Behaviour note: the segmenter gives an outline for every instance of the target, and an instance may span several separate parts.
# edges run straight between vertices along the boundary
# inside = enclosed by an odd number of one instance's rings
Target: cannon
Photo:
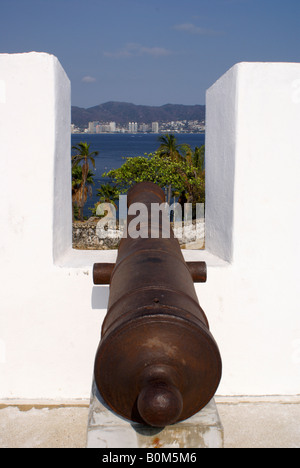
[[[120,416],[130,421],[160,428],[185,420],[201,410],[213,397],[221,380],[222,364],[219,349],[210,331],[207,318],[199,303],[193,282],[206,282],[206,262],[185,262],[178,240],[170,228],[170,236],[165,236],[163,218],[166,214],[161,211],[159,221],[154,223],[150,213],[152,205],[165,203],[165,195],[163,190],[154,183],[144,182],[135,185],[129,190],[127,199],[128,209],[135,203],[142,203],[147,207],[148,219],[142,220],[140,224],[149,232],[148,236],[133,238],[128,235],[128,229],[135,215],[128,215],[126,234],[121,240],[115,264],[95,264],[93,272],[94,284],[110,284],[110,290],[107,314],[102,325],[101,336],[94,363],[94,377],[98,391],[109,408]]]

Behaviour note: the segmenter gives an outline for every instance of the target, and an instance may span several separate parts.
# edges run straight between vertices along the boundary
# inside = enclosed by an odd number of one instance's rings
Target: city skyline
[[[205,104],[205,91],[221,76],[237,62],[300,62],[300,31],[298,25],[300,14],[300,3],[293,0],[192,0],[151,0],[64,0],[1,0],[0,53],[21,53],[33,51],[55,54],[72,82],[72,106],[87,108],[102,102],[117,101],[159,106],[169,103],[178,104]]]
[[[94,134],[111,133],[152,133],[156,134],[161,133],[205,133],[205,120],[200,121],[198,120],[179,120],[167,122],[152,122],[150,125],[143,122],[129,122],[124,125],[118,124],[113,121],[108,122],[100,121],[90,121],[87,126],[76,126],[75,124],[71,124],[71,133],[75,134],[78,133]]]

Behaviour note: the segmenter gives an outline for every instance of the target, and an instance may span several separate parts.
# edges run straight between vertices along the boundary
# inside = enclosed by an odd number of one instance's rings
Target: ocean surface
[[[96,167],[94,180],[93,193],[88,199],[84,209],[84,216],[90,217],[92,212],[88,209],[93,207],[98,201],[97,190],[102,184],[107,182],[108,180],[102,177],[103,173],[119,168],[124,162],[124,158],[129,157],[143,156],[146,153],[150,153],[156,151],[160,145],[158,141],[159,135],[155,134],[71,134],[71,142],[72,146],[82,142],[87,142],[90,146],[90,152],[98,151],[99,155],[95,159]],[[205,134],[176,134],[176,139],[178,144],[189,144],[192,148],[199,147],[205,143]]]

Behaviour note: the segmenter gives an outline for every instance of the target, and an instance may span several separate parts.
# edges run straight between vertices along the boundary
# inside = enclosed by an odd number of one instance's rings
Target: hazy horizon
[[[128,104],[136,106],[154,107],[158,107],[158,108],[170,105],[179,106],[205,106],[205,104],[200,104],[198,103],[194,104],[190,104],[174,103],[170,103],[170,102],[160,105],[151,105],[142,103],[136,104],[132,102],[124,101],[118,101],[110,100],[108,101],[102,102],[88,107],[84,107],[78,106],[72,104],[72,107],[79,107],[83,109],[88,109],[94,107],[100,106],[106,104],[111,103]]]

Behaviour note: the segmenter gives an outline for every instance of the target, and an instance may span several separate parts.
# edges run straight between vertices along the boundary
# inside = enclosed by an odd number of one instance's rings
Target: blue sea
[[[71,142],[72,146],[82,142],[87,142],[90,146],[90,151],[98,151],[99,155],[95,159],[96,166],[92,198],[88,198],[84,211],[84,216],[90,217],[92,212],[88,209],[93,207],[98,200],[97,193],[97,189],[104,183],[108,181],[102,177],[103,173],[107,172],[112,169],[117,169],[125,162],[123,158],[131,157],[142,156],[146,153],[150,153],[156,151],[160,145],[158,141],[159,135],[155,134],[71,134]],[[201,147],[205,142],[205,134],[176,134],[176,139],[178,144],[189,144],[193,150],[196,146]]]

